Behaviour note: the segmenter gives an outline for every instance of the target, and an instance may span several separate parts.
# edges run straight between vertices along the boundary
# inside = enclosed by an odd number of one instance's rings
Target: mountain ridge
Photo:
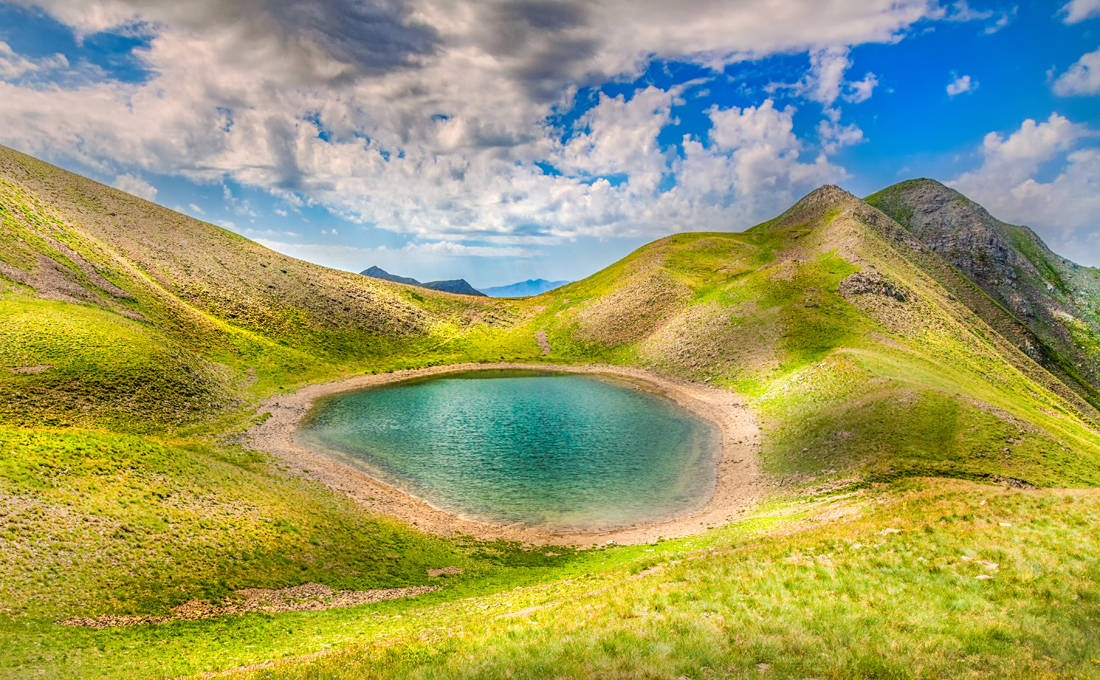
[[[566,285],[571,282],[566,280],[554,281],[538,278],[505,285],[482,288],[482,292],[491,297],[527,297],[541,294]]]
[[[490,297],[481,291],[476,289],[464,279],[442,280],[423,283],[413,278],[391,274],[378,266],[372,266],[360,272],[361,275],[423,288],[463,295]]]
[[[1100,317],[1100,269],[1082,266],[1052,252],[1030,228],[1006,223],[993,217],[982,207],[958,192],[934,180],[922,178],[899,183],[867,197],[868,202],[882,209],[932,250],[962,272],[991,298],[1027,326],[1039,342],[1028,340],[1020,345],[1031,356],[1048,367],[1064,360],[1094,388],[1100,385]]]

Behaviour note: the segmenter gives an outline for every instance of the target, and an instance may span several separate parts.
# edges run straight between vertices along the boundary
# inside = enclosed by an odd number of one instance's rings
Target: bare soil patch
[[[548,340],[546,332],[543,329],[534,334],[535,339],[542,352],[543,357],[550,354],[552,348]]]
[[[54,366],[47,364],[41,364],[39,365],[32,365],[8,367],[8,369],[11,373],[20,374],[35,374],[42,373],[51,369]]]
[[[458,567],[449,566],[451,567],[446,567],[434,569],[428,569],[427,573],[429,577],[437,577],[447,575],[456,575],[462,573],[462,569]]]

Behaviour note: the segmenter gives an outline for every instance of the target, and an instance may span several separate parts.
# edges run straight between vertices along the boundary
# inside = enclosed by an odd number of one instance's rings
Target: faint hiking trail
[[[551,346],[548,340],[546,332],[543,329],[534,334],[535,339],[542,352],[542,356],[546,356],[550,354],[551,350]]]
[[[235,615],[254,612],[277,613],[297,611],[313,611],[347,607],[415,596],[439,590],[440,586],[418,586],[360,591],[350,590],[334,590],[328,586],[316,583],[308,583],[302,585],[279,589],[249,588],[236,591],[234,595],[218,603],[191,600],[175,607],[169,615],[73,617],[58,622],[59,625],[84,627],[99,629],[110,627],[167,623],[171,621],[204,619],[225,615]],[[432,576],[455,573],[445,568],[428,574]]]

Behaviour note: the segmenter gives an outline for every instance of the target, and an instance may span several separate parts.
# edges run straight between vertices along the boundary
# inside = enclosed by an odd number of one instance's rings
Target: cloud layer
[[[982,22],[988,35],[1002,29],[1014,13],[930,0],[807,0],[550,2],[545,0],[190,0],[16,0],[53,18],[88,40],[105,31],[131,38],[138,44],[126,56],[144,77],[122,78],[61,54],[28,56],[0,41],[0,141],[46,157],[74,159],[126,190],[154,200],[159,195],[150,178],[181,177],[192,182],[258,189],[286,201],[275,213],[321,205],[343,219],[391,232],[383,253],[414,257],[528,257],[586,238],[641,239],[687,229],[741,229],[773,215],[812,187],[849,178],[837,155],[869,140],[852,114],[899,83],[881,84],[885,74],[854,66],[856,45],[890,43],[939,23]],[[1071,244],[1088,221],[1086,210],[1055,214],[1072,192],[1086,190],[1097,160],[1086,144],[1087,129],[1056,115],[1008,134],[990,133],[981,147],[979,168],[956,177],[957,184],[1009,220],[1037,222]],[[685,106],[710,89],[733,91],[741,86],[722,70],[726,65],[758,63],[777,55],[803,65],[762,83],[748,102]],[[1059,95],[1095,95],[1098,52],[1087,53],[1052,83]],[[1098,13],[1097,0],[1075,0],[1050,17],[1051,24],[1080,22]],[[260,218],[254,205],[226,187],[226,215],[250,222]],[[297,244],[284,228],[271,244],[335,261],[331,246]],[[650,70],[673,64],[694,67],[692,80],[652,78]],[[947,95],[973,92],[978,84],[970,75],[952,76]],[[688,108],[694,122],[683,128],[680,118]]]
[[[1061,12],[1063,20],[1066,24],[1074,24],[1096,16],[1100,15],[1100,0],[1072,0],[1062,7]]]
[[[544,2],[539,0],[456,3],[449,0],[285,1],[25,0],[85,36],[108,30],[143,38],[135,56],[152,77],[138,84],[100,78],[65,86],[19,81],[36,65],[0,45],[0,138],[35,153],[70,156],[109,175],[170,174],[201,182],[229,180],[264,189],[294,202],[317,202],[350,219],[419,237],[490,242],[523,233],[564,240],[584,235],[659,234],[674,228],[733,228],[761,219],[811,184],[845,177],[827,156],[863,138],[857,127],[841,123],[838,102],[858,103],[871,97],[878,80],[872,72],[849,79],[848,46],[892,39],[935,9],[927,0],[748,0],[744,2]],[[773,104],[710,111],[714,132],[678,141],[673,153],[657,137],[672,120],[678,89],[645,88],[629,97],[603,97],[568,130],[547,125],[548,115],[570,108],[579,87],[636,78],[655,57],[718,67],[736,61],[799,51],[809,53],[811,67],[797,87],[827,109],[813,150],[791,134],[792,109],[777,110]]]

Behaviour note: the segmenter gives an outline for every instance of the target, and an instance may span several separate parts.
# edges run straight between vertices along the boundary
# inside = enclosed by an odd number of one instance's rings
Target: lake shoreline
[[[636,368],[608,365],[563,365],[532,363],[496,363],[488,364],[458,364],[377,374],[365,374],[335,381],[308,385],[292,393],[274,396],[262,404],[258,412],[268,417],[245,433],[250,447],[276,456],[295,474],[321,483],[332,490],[348,496],[367,509],[402,520],[428,532],[444,535],[470,535],[483,539],[504,539],[539,545],[587,546],[610,543],[630,544],[699,533],[709,527],[724,524],[736,519],[760,497],[763,488],[757,454],[760,434],[752,414],[733,393],[703,384],[678,380]],[[710,499],[698,509],[660,520],[590,531],[555,530],[543,527],[497,524],[462,516],[440,509],[339,460],[341,455],[311,445],[308,449],[293,437],[319,399],[336,394],[435,376],[490,370],[511,370],[582,374],[623,379],[634,387],[663,396],[718,427],[722,443],[715,465],[715,489]]]

